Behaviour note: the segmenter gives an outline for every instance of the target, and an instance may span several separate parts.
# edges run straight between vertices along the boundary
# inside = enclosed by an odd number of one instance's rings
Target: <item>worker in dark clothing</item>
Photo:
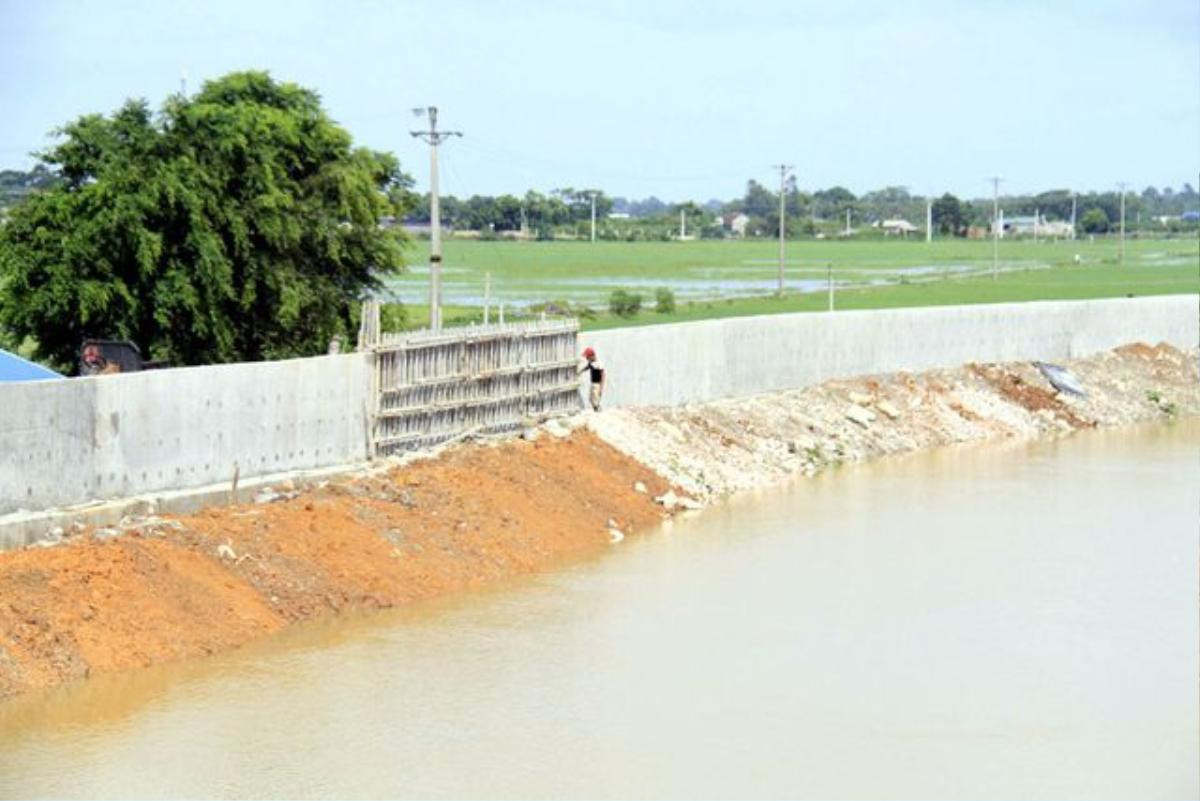
[[[594,411],[599,411],[605,383],[605,370],[601,362],[597,359],[595,350],[589,347],[584,350],[582,359],[577,369],[578,375],[588,370],[590,379],[589,401]]]

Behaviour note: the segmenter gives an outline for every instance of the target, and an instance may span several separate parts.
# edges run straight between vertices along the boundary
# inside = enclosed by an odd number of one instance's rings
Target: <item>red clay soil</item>
[[[102,672],[117,671],[229,649],[293,623],[352,609],[383,608],[486,585],[517,575],[547,569],[609,548],[609,519],[624,532],[646,531],[664,516],[651,498],[669,488],[658,476],[585,431],[566,439],[465,446],[379,476],[342,481],[277,502],[210,509],[178,520],[180,529],[155,525],[99,543],[85,533],[59,546],[0,553],[0,699],[34,687],[44,687]],[[637,480],[647,485],[647,494],[634,491]]]
[[[1096,422],[1080,416],[1059,398],[1057,394],[1042,387],[1029,384],[1020,376],[999,365],[985,365],[973,364],[969,368],[991,386],[1004,398],[1030,411],[1049,411],[1076,429],[1096,427]]]

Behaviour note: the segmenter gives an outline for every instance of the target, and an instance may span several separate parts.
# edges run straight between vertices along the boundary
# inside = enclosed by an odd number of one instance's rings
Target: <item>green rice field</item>
[[[851,309],[1169,294],[1200,292],[1200,246],[1195,238],[1161,240],[1127,239],[1124,265],[1118,261],[1118,242],[1113,238],[1035,243],[1025,240],[1000,241],[994,276],[991,240],[883,241],[797,241],[787,243],[784,296],[777,297],[778,243],[765,240],[629,243],[612,242],[535,242],[448,240],[445,244],[443,292],[447,325],[481,320],[486,276],[490,274],[492,311],[502,302],[509,317],[524,316],[546,304],[580,313],[585,329],[770,313],[827,310],[832,279],[835,309]],[[407,328],[426,323],[428,272],[423,261],[428,242],[416,241],[410,250],[410,271],[389,283],[384,299],[402,302],[407,308]],[[635,317],[615,317],[608,312],[609,295],[618,288],[642,295],[643,308]],[[668,314],[654,311],[656,289],[664,287],[675,293],[676,309]]]

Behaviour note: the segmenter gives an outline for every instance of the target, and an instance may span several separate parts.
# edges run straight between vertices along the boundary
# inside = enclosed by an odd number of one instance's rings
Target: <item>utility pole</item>
[[[590,192],[591,212],[591,226],[590,241],[595,243],[596,237],[596,198],[597,194],[594,190]]]
[[[686,237],[686,210],[682,207],[680,210],[680,240],[683,241]]]
[[[928,196],[926,204],[926,242],[931,244],[932,240],[932,198]]]
[[[1119,241],[1119,265],[1123,267],[1125,263],[1125,205],[1126,183],[1121,182],[1117,184],[1120,190],[1120,218]]]
[[[441,279],[442,253],[441,246],[440,213],[438,189],[438,162],[437,155],[439,145],[447,139],[455,136],[462,137],[461,131],[437,131],[437,116],[438,110],[436,106],[412,109],[415,116],[428,116],[430,128],[426,131],[410,131],[412,136],[420,139],[430,145],[430,195],[431,239],[430,272],[430,329],[436,331],[442,328]]]
[[[998,247],[999,225],[998,187],[1002,177],[994,176],[990,179],[993,183],[993,267],[992,276],[994,280],[998,277]]]
[[[484,298],[484,324],[486,325],[490,323],[491,277],[491,273],[487,272],[485,275]]]
[[[1076,220],[1077,198],[1077,194],[1073,192],[1072,195],[1071,228],[1071,239],[1076,240]]]
[[[1038,244],[1038,230],[1040,210],[1039,208],[1035,207],[1035,212],[1033,226],[1033,234],[1034,244]]]
[[[780,172],[779,217],[779,246],[777,294],[782,298],[784,291],[785,238],[786,204],[786,180],[788,172],[793,165],[780,164],[775,166]]]

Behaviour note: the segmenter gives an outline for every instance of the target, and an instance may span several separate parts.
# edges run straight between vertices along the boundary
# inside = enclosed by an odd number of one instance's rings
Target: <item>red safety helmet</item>
[[[595,350],[591,347],[587,347],[583,352],[583,356],[588,359],[595,358],[596,354]]]

